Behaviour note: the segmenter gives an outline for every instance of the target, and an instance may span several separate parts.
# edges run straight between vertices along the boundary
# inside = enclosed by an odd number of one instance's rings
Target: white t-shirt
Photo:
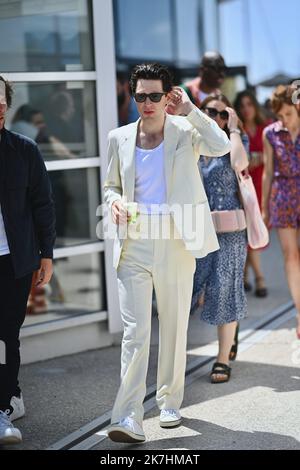
[[[166,214],[169,211],[164,207],[160,206],[167,203],[167,199],[164,162],[164,141],[160,145],[153,149],[142,149],[136,146],[135,171],[135,188],[134,201],[139,204],[141,213],[153,214],[162,213]]]
[[[5,229],[4,224],[1,208],[1,204],[0,206],[0,256],[6,255],[10,253]]]

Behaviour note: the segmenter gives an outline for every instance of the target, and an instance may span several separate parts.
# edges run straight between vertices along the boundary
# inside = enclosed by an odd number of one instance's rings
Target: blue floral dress
[[[247,252],[247,241],[246,230],[243,231],[217,234],[220,247],[218,251],[211,253],[204,258],[196,259],[196,269],[194,277],[194,281],[191,311],[195,311],[200,296],[204,293],[204,303],[201,310],[201,319],[213,325],[220,325],[240,320],[247,315],[247,303],[244,288],[244,269]],[[230,162],[230,153],[222,157],[212,158],[199,157],[199,166],[211,211],[231,210],[241,208],[238,192],[238,183]]]

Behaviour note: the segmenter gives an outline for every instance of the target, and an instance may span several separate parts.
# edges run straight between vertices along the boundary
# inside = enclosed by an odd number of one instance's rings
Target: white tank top
[[[167,200],[165,174],[164,161],[164,140],[160,145],[153,149],[143,149],[136,146],[135,171],[135,188],[134,201],[140,205],[141,213],[153,214],[162,213],[168,213],[167,209],[160,206],[166,204]]]

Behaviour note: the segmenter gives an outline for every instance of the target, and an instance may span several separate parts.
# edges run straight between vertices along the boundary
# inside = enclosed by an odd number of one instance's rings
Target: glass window
[[[8,114],[7,121],[7,128],[28,136],[38,143],[45,160],[54,160],[84,157],[94,157],[98,155],[95,85],[91,82],[71,82],[43,83],[14,83],[14,90],[13,105]]]
[[[136,59],[149,60],[153,59],[171,61],[174,59],[172,39],[171,4],[170,0],[153,0],[145,2],[138,0],[115,0],[114,4],[115,12],[117,53],[118,57],[127,59],[131,58]]]
[[[197,64],[200,62],[201,52],[201,47],[204,43],[203,36],[202,2],[201,4],[198,0],[176,0],[176,18],[178,41],[178,56],[177,58],[182,65]]]
[[[49,285],[42,288],[32,288],[27,305],[27,313],[25,322],[25,326],[36,323],[51,321],[76,315],[90,313],[105,310],[105,304],[103,257],[103,253],[88,254],[73,256],[54,260],[54,273]]]
[[[99,241],[96,234],[96,227],[99,220],[96,215],[97,208],[100,203],[100,181],[99,168],[89,168],[87,169],[78,169],[58,171],[50,171],[49,174],[52,186],[56,211],[56,229],[57,235],[56,244],[56,248],[65,246],[69,246],[92,242]]]
[[[1,68],[2,72],[14,72],[86,70],[94,70],[91,19],[91,2],[87,0],[64,0],[47,2],[43,0],[1,0],[0,17],[0,46]]]

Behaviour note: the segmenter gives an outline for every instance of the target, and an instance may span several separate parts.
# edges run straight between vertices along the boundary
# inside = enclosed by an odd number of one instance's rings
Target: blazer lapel
[[[124,171],[124,194],[127,198],[129,202],[134,200],[135,178],[135,155],[137,131],[140,120],[139,118],[136,122],[131,125],[121,144],[121,148],[123,157]],[[167,113],[164,128],[164,162],[167,193],[167,202],[169,199],[171,188],[174,158],[178,141],[178,129],[172,121],[171,117]]]
[[[124,194],[128,201],[134,201],[135,175],[135,153],[137,133],[138,126],[140,119],[131,125],[128,134],[124,138],[121,147],[123,157],[124,171]]]
[[[172,177],[174,158],[177,146],[178,140],[178,128],[173,123],[171,118],[167,113],[166,117],[164,129],[164,148],[165,156],[164,154],[165,162],[165,174],[167,193],[167,201],[169,201],[170,192],[171,192]]]

